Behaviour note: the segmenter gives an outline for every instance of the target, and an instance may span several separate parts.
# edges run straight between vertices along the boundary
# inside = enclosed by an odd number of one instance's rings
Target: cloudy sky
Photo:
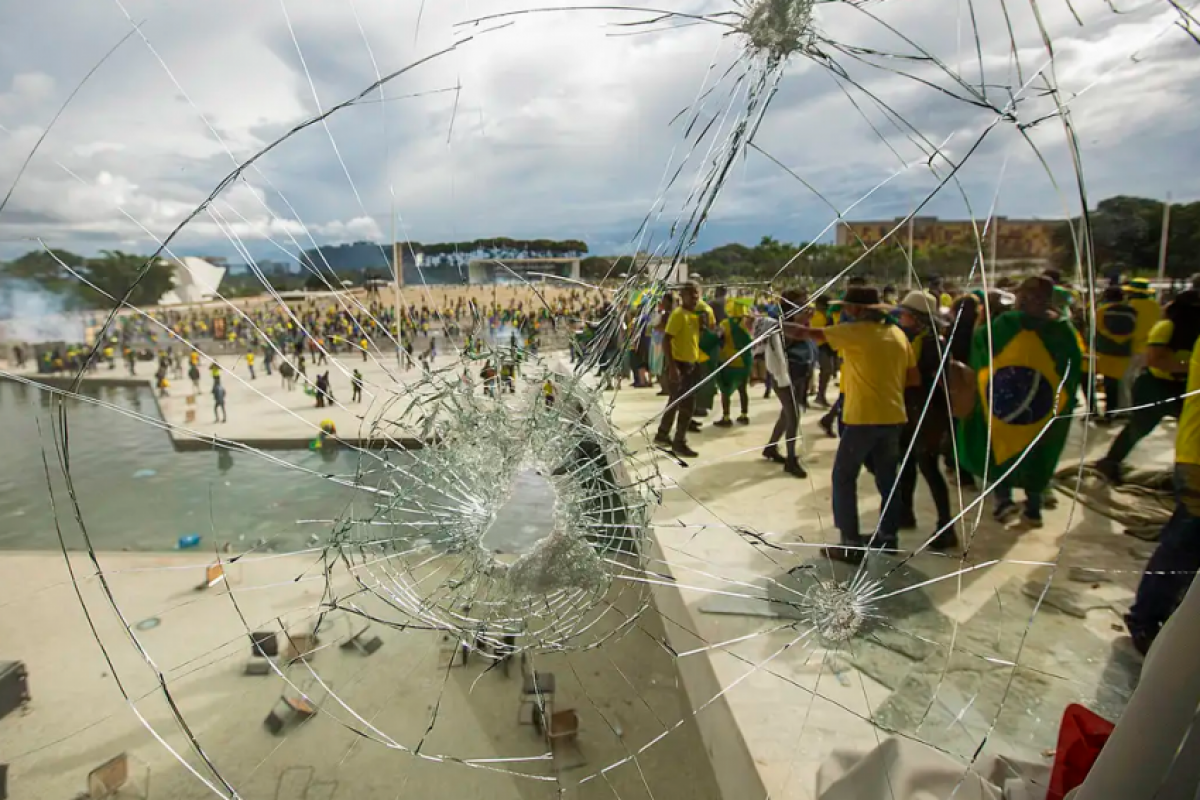
[[[0,259],[45,244],[90,253],[106,247],[148,252],[193,213],[240,163],[278,141],[179,231],[171,246],[178,253],[279,258],[303,244],[390,238],[394,208],[400,237],[427,242],[496,236],[585,239],[595,253],[627,252],[646,214],[653,221],[642,247],[666,241],[672,223],[685,214],[731,127],[747,115],[746,89],[761,69],[729,16],[710,23],[628,27],[654,14],[591,10],[522,14],[469,23],[482,16],[550,6],[528,0],[319,0],[94,0],[0,4],[0,198],[17,182],[0,219]],[[1082,187],[1092,202],[1119,193],[1192,200],[1200,194],[1200,153],[1191,124],[1200,88],[1200,48],[1173,24],[1177,18],[1165,0],[1133,1],[1076,0],[1079,25],[1063,0],[1039,0],[1037,6],[1054,48],[1051,59],[1027,0],[974,0],[975,29],[967,0],[873,0],[816,5],[807,52],[791,57],[749,152],[730,171],[697,246],[772,236],[794,241],[820,236],[839,210],[851,218],[896,217],[925,202],[924,214],[985,217],[993,203],[1000,215],[1053,217],[1078,209]],[[734,0],[662,0],[655,8],[695,15],[737,10]],[[375,92],[289,137],[288,131],[367,89],[378,77],[412,66]],[[1077,174],[1049,86],[1067,105],[1083,162]],[[24,159],[78,87],[19,179]]]

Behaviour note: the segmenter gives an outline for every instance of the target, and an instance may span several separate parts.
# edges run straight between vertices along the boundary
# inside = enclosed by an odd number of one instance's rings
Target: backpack
[[[950,399],[951,412],[956,419],[965,419],[972,413],[975,407],[978,390],[975,372],[970,366],[954,359],[948,359],[945,377]]]

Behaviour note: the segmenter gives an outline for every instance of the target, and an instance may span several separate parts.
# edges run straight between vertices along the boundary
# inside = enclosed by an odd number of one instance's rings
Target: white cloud
[[[672,121],[736,59],[740,44],[717,25],[634,36],[610,23],[644,19],[646,15],[585,11],[519,15],[463,28],[460,4],[428,3],[417,35],[417,5],[371,0],[280,6],[227,0],[182,5],[130,0],[126,4],[155,51],[134,35],[89,80],[48,136],[0,218],[0,256],[19,252],[32,236],[85,251],[118,240],[146,247],[152,242],[121,210],[162,238],[206,199],[234,166],[316,113],[359,92],[385,74],[474,34],[474,39],[392,81],[382,91],[389,98],[455,87],[447,91],[350,107],[279,144],[229,186],[215,207],[227,226],[202,213],[180,234],[179,247],[232,250],[226,233],[255,248],[301,244],[387,238],[394,198],[407,236],[423,241],[502,235],[584,237],[603,248],[619,246],[657,202],[667,223],[676,218],[709,145],[691,155],[675,189],[662,198],[662,182],[687,156],[683,119]],[[1027,131],[1061,187],[1057,191],[1019,128],[988,109],[950,98],[915,77],[964,97],[969,92],[933,62],[865,55],[877,68],[821,44],[848,73],[840,88],[828,70],[801,58],[791,64],[755,142],[843,208],[922,152],[919,140],[948,141],[951,159],[971,153],[958,177],[973,209],[986,209],[999,182],[1002,214],[1056,214],[1073,181],[1063,126],[1053,119]],[[1056,52],[1052,69],[1083,143],[1087,181],[1093,198],[1124,191],[1200,195],[1189,113],[1199,93],[1200,52],[1176,29],[1167,4],[1145,4],[1120,17],[1095,3],[1079,28],[1064,3],[1041,7]],[[0,188],[4,192],[44,126],[83,76],[130,27],[116,7],[52,0],[36,6],[0,9],[7,48],[0,52],[0,74],[13,76],[0,94]],[[978,84],[980,67],[968,18],[933,0],[819,7],[817,25],[828,40],[894,54],[934,55],[965,82]],[[766,233],[800,239],[823,228],[833,213],[792,177],[754,152],[735,167],[712,214],[713,236],[755,240]],[[1031,10],[1009,3],[1016,59],[1000,0],[975,3],[988,100],[1003,108],[1015,83],[1046,65],[1048,57]],[[864,214],[901,214],[935,181],[919,163],[858,208]],[[1041,82],[1033,82],[1017,104],[1017,122],[1028,123],[1054,110]],[[700,127],[727,108],[730,78],[703,101]],[[967,204],[952,184],[928,207],[932,213],[963,214]],[[724,2],[676,2],[690,14],[732,7]],[[539,6],[531,0],[488,4],[487,13]],[[303,53],[313,85],[302,69],[291,31]],[[335,157],[332,134],[351,180]]]

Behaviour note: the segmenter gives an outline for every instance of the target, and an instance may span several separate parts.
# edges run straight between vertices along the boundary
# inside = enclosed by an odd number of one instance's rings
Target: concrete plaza
[[[436,717],[421,752],[478,759],[470,765],[430,761],[355,735],[346,725],[356,723],[346,706],[326,701],[322,713],[276,740],[260,722],[283,689],[283,679],[243,677],[248,629],[301,630],[313,621],[326,583],[314,553],[247,558],[229,570],[229,586],[197,591],[209,556],[100,554],[100,564],[124,621],[117,618],[87,557],[69,559],[112,666],[92,636],[61,554],[8,554],[0,558],[0,642],[29,666],[35,699],[30,714],[0,719],[0,746],[12,765],[14,796],[72,796],[90,769],[124,750],[151,766],[151,798],[202,797],[209,791],[138,723],[134,708],[207,780],[216,780],[186,745],[155,675],[132,645],[125,625],[150,655],[182,713],[213,761],[244,797],[443,797],[550,798],[562,785],[570,797],[812,799],[819,764],[838,748],[870,749],[891,733],[927,741],[968,765],[976,750],[1043,762],[1066,702],[1083,702],[1111,719],[1121,713],[1140,664],[1122,638],[1119,620],[1151,545],[1123,535],[1113,522],[1061,498],[1042,529],[1019,533],[990,523],[990,505],[976,506],[958,525],[966,546],[946,554],[872,557],[868,572],[882,583],[871,619],[851,642],[835,646],[812,638],[794,603],[815,583],[849,579],[850,573],[819,558],[817,547],[837,539],[830,516],[829,472],[837,440],[824,438],[811,412],[801,422],[808,479],[795,479],[758,455],[775,419],[778,401],[753,398],[750,426],[705,430],[691,440],[702,456],[685,465],[650,448],[646,436],[664,402],[651,389],[607,393],[614,425],[635,449],[657,460],[663,492],[645,576],[655,599],[630,636],[590,652],[552,655],[538,666],[559,676],[559,702],[579,708],[585,767],[562,770],[530,728],[516,725],[517,685],[478,665],[447,670],[436,633],[374,626],[385,647],[365,660],[328,647],[311,663],[347,706],[411,749]],[[358,366],[366,377],[362,407],[316,409],[312,398],[222,357],[231,422],[214,425],[207,393],[190,405],[177,381],[160,404],[166,420],[198,435],[249,441],[310,439],[321,419],[334,419],[342,436],[368,431],[397,376],[389,365],[344,358],[329,366],[338,403],[349,399],[348,371]],[[1102,449],[1113,433],[1078,423],[1066,453],[1070,459]],[[926,488],[917,483],[918,530],[902,532],[902,547],[916,547],[931,533],[934,516]],[[868,475],[859,483],[863,529],[873,528],[879,503]],[[1142,458],[1170,458],[1170,425],[1138,448]],[[288,678],[325,696],[302,663]],[[625,764],[579,786],[578,778],[626,758]],[[134,623],[153,617],[161,624],[141,632]],[[111,675],[114,668],[132,702],[127,704]],[[954,504],[971,504],[978,494],[964,491]],[[352,576],[336,573],[329,579],[348,586]]]

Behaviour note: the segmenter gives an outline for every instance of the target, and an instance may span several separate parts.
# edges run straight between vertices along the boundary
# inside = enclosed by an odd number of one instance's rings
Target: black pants
[[[786,457],[789,462],[795,462],[800,410],[806,408],[805,388],[808,375],[807,371],[800,375],[790,375],[791,386],[774,388],[782,406],[767,446],[774,448],[782,437],[786,446]],[[797,377],[801,378],[804,382],[797,383]]]
[[[1120,410],[1120,388],[1121,378],[1104,376],[1103,379],[1103,384],[1105,395],[1105,417],[1111,417],[1116,411]]]
[[[818,356],[819,374],[817,396],[822,402],[828,402],[826,393],[829,382],[837,373],[837,356],[835,351],[826,345],[821,345],[818,349]]]
[[[1111,444],[1108,452],[1102,461],[1117,465],[1121,464],[1139,442],[1153,431],[1163,419],[1169,416],[1178,418],[1182,410],[1183,401],[1182,396],[1186,391],[1186,385],[1183,381],[1164,380],[1144,371],[1136,380],[1133,386],[1133,406],[1138,409],[1130,412],[1128,422]]]
[[[352,385],[352,402],[361,402],[362,390],[360,385]]]
[[[922,448],[919,443],[910,455],[901,472],[900,481],[901,501],[901,519],[906,522],[914,518],[914,496],[918,469],[928,486],[936,508],[938,529],[948,524],[952,518],[948,486],[938,466],[939,449]],[[901,458],[907,449],[907,441],[901,445]]]
[[[695,408],[697,391],[693,391],[703,375],[700,364],[676,362],[678,367],[678,381],[673,382],[666,409],[662,417],[658,431],[660,437],[671,438],[673,442],[681,444],[686,442],[686,436]],[[671,431],[675,426],[675,433],[672,438]]]
[[[1131,633],[1140,633],[1152,638],[1157,635],[1190,587],[1200,563],[1200,465],[1182,464],[1176,463],[1174,477],[1176,502],[1174,514],[1162,530],[1157,548],[1149,559],[1127,619]]]

